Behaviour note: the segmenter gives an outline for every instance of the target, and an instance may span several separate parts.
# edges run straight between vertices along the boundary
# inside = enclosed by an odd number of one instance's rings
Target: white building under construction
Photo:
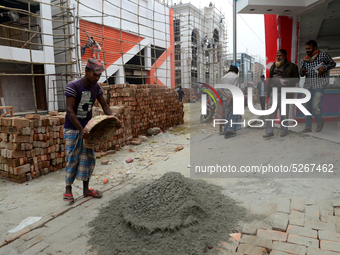
[[[212,6],[200,10],[190,4],[169,6],[163,2],[155,0],[131,0],[127,1],[115,0],[13,0],[0,2],[0,101],[2,106],[13,106],[14,113],[37,111],[65,110],[64,88],[69,81],[79,78],[84,74],[84,67],[88,58],[96,57],[104,61],[107,69],[102,75],[100,82],[115,84],[127,83],[134,84],[158,84],[174,88],[176,83],[188,88],[197,80],[210,83],[220,79],[223,73],[222,59],[225,48],[223,43],[225,32],[222,15]],[[91,37],[101,49],[96,54],[97,47],[84,47]]]
[[[200,9],[190,4],[178,4],[172,6],[174,13],[175,47],[175,67],[176,85],[180,85],[186,89],[197,82],[202,82],[212,84],[219,83],[222,76],[225,70],[222,60],[226,58],[227,44],[227,35],[224,21],[224,17],[211,3],[209,7]]]

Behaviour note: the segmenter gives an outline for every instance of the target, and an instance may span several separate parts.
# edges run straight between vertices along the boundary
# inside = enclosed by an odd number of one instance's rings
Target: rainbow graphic
[[[220,97],[215,89],[209,85],[204,83],[198,82],[198,83],[203,85],[205,87],[209,89],[215,93],[215,94],[219,100],[220,104],[223,105],[222,102],[221,98]],[[207,89],[201,88],[199,88],[208,94],[213,100],[215,104],[215,106],[217,105],[216,101],[214,97]]]

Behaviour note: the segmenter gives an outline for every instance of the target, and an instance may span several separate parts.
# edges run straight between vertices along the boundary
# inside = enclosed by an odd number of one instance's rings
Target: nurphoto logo
[[[311,94],[309,90],[303,88],[289,87],[281,87],[281,107],[282,111],[281,115],[287,115],[287,105],[294,105],[305,115],[313,115],[302,105],[311,99]],[[228,89],[232,93],[233,99],[233,114],[244,115],[244,95],[241,89],[233,85],[221,84],[215,84],[216,89]],[[247,97],[248,106],[251,113],[262,116],[263,115],[269,115],[274,112],[277,107],[278,103],[278,91],[276,87],[273,88],[272,93],[272,104],[270,109],[264,110],[259,110],[254,108],[253,101],[253,88],[248,86],[248,95],[252,95]],[[202,115],[207,115],[207,94],[202,94],[201,107],[201,111]],[[247,122],[250,127],[259,127],[264,125],[264,121],[260,119],[252,119]],[[295,127],[297,124],[296,120],[292,119],[286,119],[281,122],[281,124],[286,127]],[[301,93],[306,96],[302,98],[287,98],[287,93]],[[214,128],[216,124],[225,124],[229,122],[224,119],[214,119],[213,124]],[[254,123],[254,121],[263,123],[259,126],[255,126],[250,123]],[[272,121],[273,126],[275,121],[279,121],[279,119],[266,119],[266,121]],[[212,90],[217,96],[220,101],[222,103],[216,91],[217,90]],[[290,126],[287,124],[290,122],[294,122],[294,125]],[[233,123],[236,124],[245,124],[245,119],[242,123]],[[231,120],[231,125],[233,124]]]

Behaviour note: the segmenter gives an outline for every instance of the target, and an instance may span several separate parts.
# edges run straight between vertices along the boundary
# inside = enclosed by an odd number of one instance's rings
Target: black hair
[[[265,77],[262,73],[261,78],[265,78]]]
[[[314,40],[310,40],[304,45],[312,45],[313,49],[315,46],[317,49],[317,42]]]
[[[228,73],[229,72],[233,72],[237,74],[238,74],[239,71],[237,67],[238,66],[230,65]]]
[[[284,49],[279,49],[278,52],[280,52],[285,56],[287,56],[287,51]]]

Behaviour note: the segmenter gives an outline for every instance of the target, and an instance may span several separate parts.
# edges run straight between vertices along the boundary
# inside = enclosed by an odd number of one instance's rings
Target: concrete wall
[[[13,113],[19,112],[34,111],[34,100],[33,91],[32,80],[30,76],[0,76],[0,84],[3,96],[1,99],[1,104],[4,106],[13,106]],[[11,73],[15,74],[24,73],[30,73],[30,66],[19,64],[21,65],[17,65],[10,63],[5,63],[1,62],[0,65],[0,73]]]

